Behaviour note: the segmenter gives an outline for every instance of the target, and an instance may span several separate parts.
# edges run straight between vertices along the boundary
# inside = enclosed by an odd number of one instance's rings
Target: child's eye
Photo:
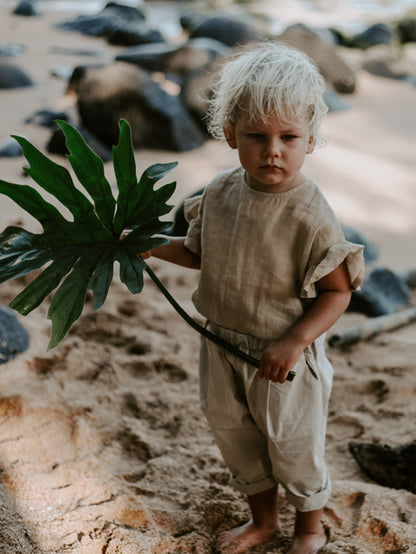
[[[264,136],[260,133],[248,133],[247,136],[254,139],[262,139],[263,137]]]
[[[282,136],[282,140],[286,141],[290,141],[296,139],[297,137],[296,135],[288,134]]]

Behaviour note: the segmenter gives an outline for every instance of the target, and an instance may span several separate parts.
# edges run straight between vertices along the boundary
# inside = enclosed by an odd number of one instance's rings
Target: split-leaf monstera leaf
[[[113,161],[118,190],[117,200],[113,195],[111,187],[104,174],[104,165],[101,159],[91,150],[77,130],[65,121],[57,121],[66,138],[69,161],[76,176],[88,195],[75,186],[68,170],[49,159],[23,137],[15,136],[29,164],[25,171],[43,190],[52,195],[69,210],[71,217],[66,219],[54,205],[46,201],[36,189],[30,186],[15,184],[0,180],[0,191],[39,221],[43,229],[42,234],[35,234],[16,226],[7,227],[0,235],[0,283],[19,277],[46,266],[40,274],[10,303],[11,307],[26,316],[56,289],[48,313],[52,326],[49,349],[58,344],[81,314],[88,289],[93,292],[96,310],[104,303],[113,277],[114,261],[120,264],[120,279],[132,293],[140,293],[143,287],[143,271],[147,265],[137,254],[169,241],[155,235],[164,231],[170,224],[159,219],[173,208],[166,204],[177,186],[174,182],[155,189],[154,184],[168,173],[178,163],[156,164],[145,170],[141,178],[137,180],[130,126],[126,120],[120,120],[119,143],[113,147]],[[120,235],[125,228],[134,229],[121,241]]]

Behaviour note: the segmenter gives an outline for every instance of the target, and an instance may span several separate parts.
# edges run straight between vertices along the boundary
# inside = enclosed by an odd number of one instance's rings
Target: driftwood
[[[408,324],[416,320],[416,306],[407,308],[394,313],[381,316],[371,319],[362,324],[351,327],[334,334],[329,337],[328,342],[330,346],[334,346],[345,345],[370,338],[377,334],[385,331],[389,331]]]

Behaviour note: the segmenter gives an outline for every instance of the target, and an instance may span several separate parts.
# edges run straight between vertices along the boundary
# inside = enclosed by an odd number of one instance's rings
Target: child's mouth
[[[261,169],[266,170],[279,170],[280,172],[281,168],[280,167],[273,164],[268,164],[270,165],[261,166],[260,170]]]

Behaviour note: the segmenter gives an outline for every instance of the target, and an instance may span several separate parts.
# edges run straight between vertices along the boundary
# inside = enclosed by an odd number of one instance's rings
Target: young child
[[[241,52],[225,66],[215,91],[210,113],[210,128],[215,138],[224,138],[232,149],[237,149],[241,166],[222,173],[209,184],[200,199],[198,213],[190,222],[187,237],[170,237],[170,243],[146,253],[187,267],[200,268],[200,280],[192,299],[198,311],[207,318],[209,329],[261,361],[258,370],[202,337],[200,360],[201,404],[236,488],[247,496],[252,518],[245,524],[222,534],[219,539],[220,551],[240,553],[261,542],[278,529],[278,484],[285,489],[287,499],[297,510],[291,554],[315,554],[327,541],[320,517],[330,494],[330,480],[324,459],[327,410],[333,370],[324,353],[324,334],[347,308],[352,290],[359,286],[363,278],[363,247],[346,241],[336,218],[319,189],[301,170],[306,154],[311,153],[320,137],[319,125],[327,110],[322,98],[325,87],[322,77],[306,55],[287,46],[265,43]],[[289,383],[286,378],[292,368],[296,371],[296,378]]]

